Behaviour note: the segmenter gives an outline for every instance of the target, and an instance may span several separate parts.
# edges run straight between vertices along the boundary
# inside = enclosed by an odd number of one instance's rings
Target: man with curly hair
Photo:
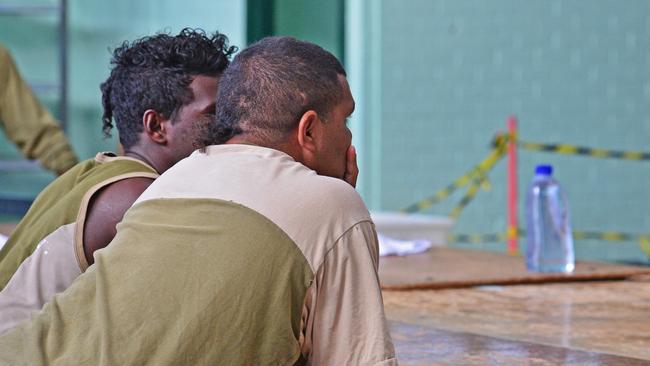
[[[341,63],[331,54],[317,45],[287,37],[268,37],[240,52],[222,76],[217,101],[217,119],[204,136],[208,146],[195,152],[162,175],[139,198],[125,216],[111,245],[96,254],[96,263],[66,291],[46,305],[41,313],[0,339],[0,360],[10,364],[47,364],[132,365],[396,365],[395,353],[385,317],[377,272],[378,256],[376,233],[367,209],[357,192],[347,182],[352,154],[351,134],[345,122],[356,107]]]
[[[219,78],[228,65],[230,56],[236,49],[228,44],[226,36],[219,33],[208,35],[200,30],[184,29],[177,35],[159,34],[123,44],[113,52],[111,76],[101,85],[102,95],[104,131],[108,136],[115,120],[124,155],[120,156],[110,153],[98,153],[95,158],[81,162],[49,185],[37,198],[0,253],[0,334],[38,310],[57,293],[62,292],[94,262],[93,253],[109,244],[116,233],[116,226],[136,199],[158,176],[194,150],[197,131],[214,118],[216,97]]]

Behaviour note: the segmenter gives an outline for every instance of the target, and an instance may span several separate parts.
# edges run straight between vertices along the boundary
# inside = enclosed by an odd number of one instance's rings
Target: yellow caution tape
[[[507,231],[506,234],[507,239],[514,239],[518,237],[519,235],[518,230],[517,228],[513,226],[509,226]]]
[[[576,230],[572,232],[575,240],[600,240],[610,242],[637,242],[641,250],[650,257],[650,234],[635,234],[609,231],[605,232],[583,231]],[[525,231],[520,229],[510,228],[507,232],[503,233],[475,234],[453,234],[448,236],[449,243],[470,243],[475,244],[504,242],[512,236],[517,237],[522,237],[526,235]]]
[[[448,240],[451,243],[467,243],[478,244],[485,243],[502,242],[507,239],[505,233],[494,233],[490,234],[484,234],[480,235],[472,234],[455,234],[449,235]]]
[[[483,185],[483,181],[487,180],[487,178],[483,176],[479,178],[475,179],[468,189],[465,195],[461,199],[457,205],[452,209],[450,216],[453,219],[457,219],[460,215],[463,210],[474,198],[480,189]]]
[[[602,239],[600,240],[611,241],[622,241],[623,237],[624,234],[615,232],[603,232],[602,235]]]
[[[607,158],[640,161],[645,161],[650,160],[650,152],[630,151],[611,150],[585,147],[581,146],[565,144],[545,144],[536,142],[524,141],[518,141],[517,144],[519,148],[526,150],[571,155],[577,155],[588,156],[596,158]]]
[[[639,245],[641,249],[646,255],[650,256],[650,235],[641,235],[643,236],[639,236]]]
[[[426,209],[448,197],[458,189],[463,187],[471,182],[472,184],[468,190],[466,197],[461,198],[461,203],[455,208],[451,215],[459,215],[463,208],[471,201],[479,187],[483,187],[485,189],[489,189],[490,185],[486,178],[487,172],[492,169],[497,162],[505,155],[505,149],[507,138],[502,138],[496,142],[496,146],[486,158],[470,170],[450,184],[446,187],[438,191],[431,196],[417,202],[401,210],[406,213],[414,213]]]
[[[614,242],[620,242],[635,241],[637,237],[636,235],[628,233],[616,232],[608,231],[604,232],[582,231],[573,231],[573,235],[574,239],[581,240],[598,240]]]
[[[628,233],[608,231],[606,232],[582,231],[577,230],[572,232],[575,240],[600,240],[614,242],[625,242],[647,240],[650,249],[650,234],[638,235]],[[484,239],[480,242],[489,242],[495,238],[500,238],[507,239],[515,237],[523,237],[527,234],[524,230],[511,227],[504,233],[477,235]],[[458,234],[450,236],[453,242],[461,242],[470,237],[476,238],[477,234]],[[478,241],[474,239],[470,241]]]

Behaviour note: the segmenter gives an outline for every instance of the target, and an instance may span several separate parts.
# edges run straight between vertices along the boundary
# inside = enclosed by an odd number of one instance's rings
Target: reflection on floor
[[[461,289],[418,291],[384,291],[386,314],[391,323],[394,339],[402,364],[456,364],[463,365],[484,364],[545,365],[549,364],[622,365],[650,364],[650,323],[646,320],[650,312],[650,281],[642,279],[635,281],[612,281],[512,286],[496,286]]]
[[[648,365],[648,361],[618,356],[583,351],[532,343],[513,341],[467,333],[455,332],[393,321],[389,323],[400,364],[405,365],[535,365],[543,366],[548,365],[624,365],[635,366]]]

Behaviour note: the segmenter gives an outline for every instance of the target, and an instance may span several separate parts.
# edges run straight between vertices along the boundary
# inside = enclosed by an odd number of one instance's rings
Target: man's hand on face
[[[346,170],[343,179],[348,183],[354,187],[356,187],[356,184],[359,172],[357,161],[356,148],[351,144],[346,153]]]

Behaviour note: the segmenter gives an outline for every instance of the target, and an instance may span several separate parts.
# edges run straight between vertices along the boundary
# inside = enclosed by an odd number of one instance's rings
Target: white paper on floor
[[[425,239],[417,240],[401,240],[388,237],[378,232],[379,252],[380,256],[396,255],[401,256],[420,253],[427,251],[432,247],[431,241]]]

